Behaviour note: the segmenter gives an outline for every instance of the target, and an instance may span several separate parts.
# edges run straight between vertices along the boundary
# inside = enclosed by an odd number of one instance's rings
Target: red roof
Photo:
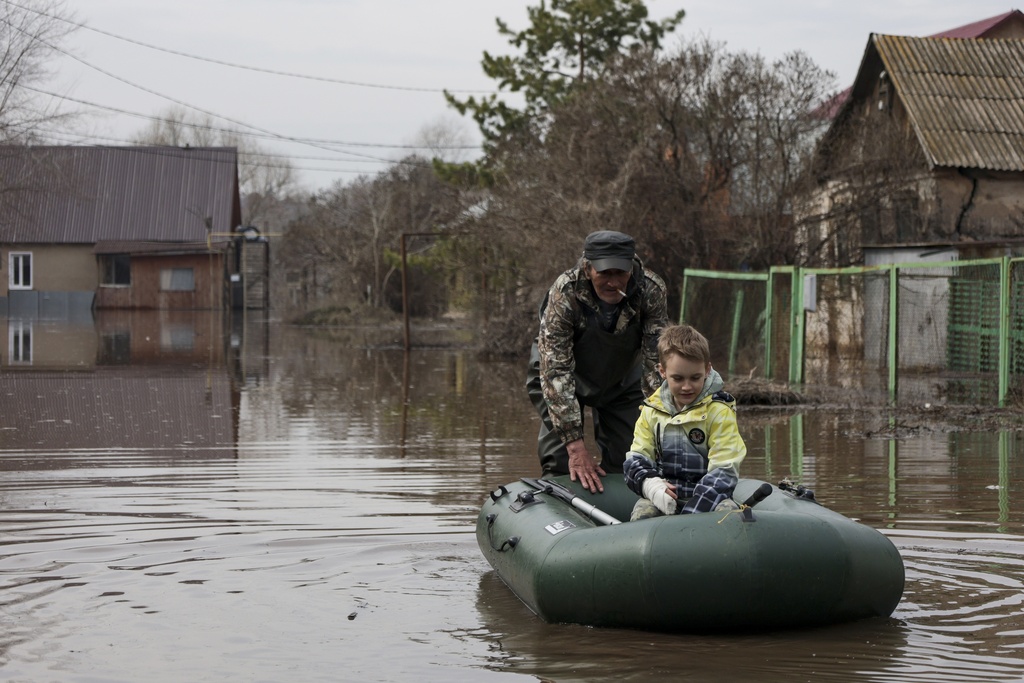
[[[982,37],[991,29],[995,27],[1010,17],[1015,14],[1020,14],[1020,10],[1011,10],[1011,11],[992,17],[934,34],[927,37],[942,38],[963,38],[968,39]]]

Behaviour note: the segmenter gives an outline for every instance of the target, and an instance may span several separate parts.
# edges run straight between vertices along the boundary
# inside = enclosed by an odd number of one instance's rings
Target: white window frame
[[[31,365],[33,358],[33,327],[31,321],[11,320],[8,327],[8,357],[11,365]]]
[[[34,269],[33,264],[32,252],[17,252],[11,251],[8,256],[9,270],[9,290],[31,290],[33,286]],[[24,262],[27,261],[29,268],[28,283],[23,282]]]

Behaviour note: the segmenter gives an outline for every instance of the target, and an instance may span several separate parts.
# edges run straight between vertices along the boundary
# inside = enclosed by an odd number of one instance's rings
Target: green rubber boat
[[[815,626],[891,615],[902,596],[906,572],[899,552],[885,535],[820,505],[804,487],[774,486],[758,480],[740,479],[734,499],[754,503],[735,511],[661,517],[626,523],[636,497],[618,476],[604,478],[604,494],[589,494],[566,476],[549,479],[525,479],[491,490],[479,513],[476,532],[479,547],[500,578],[533,611],[547,622],[685,632],[753,630]]]

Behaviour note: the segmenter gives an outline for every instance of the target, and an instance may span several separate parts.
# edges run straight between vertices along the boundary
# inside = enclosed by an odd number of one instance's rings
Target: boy
[[[709,346],[705,337],[689,325],[676,325],[663,329],[658,344],[658,371],[663,380],[660,388],[645,401],[635,427],[633,441],[623,467],[625,479],[629,488],[642,498],[635,505],[630,521],[666,514],[706,512],[718,509],[737,509],[732,494],[738,481],[738,467],[747,452],[738,430],[735,414],[735,398],[722,390],[723,378],[711,367]]]

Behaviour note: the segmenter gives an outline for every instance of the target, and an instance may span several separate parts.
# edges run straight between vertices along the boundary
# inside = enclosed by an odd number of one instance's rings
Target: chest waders
[[[597,313],[584,306],[586,327],[576,333],[573,345],[575,393],[581,407],[590,406],[593,410],[595,439],[601,451],[601,466],[607,472],[621,472],[623,462],[632,440],[633,431],[643,397],[641,386],[642,360],[641,349],[643,334],[639,320],[635,320],[620,334],[602,331]],[[568,474],[568,453],[553,427],[541,389],[539,376],[540,362],[536,343],[531,351],[531,362],[527,386],[532,400],[542,419],[538,440],[538,453],[544,473]]]

